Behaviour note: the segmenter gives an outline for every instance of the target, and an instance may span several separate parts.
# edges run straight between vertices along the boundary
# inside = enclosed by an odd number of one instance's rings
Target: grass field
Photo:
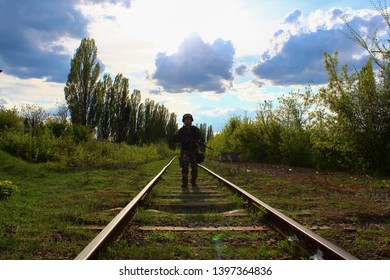
[[[167,160],[155,161],[145,164],[141,164],[136,168],[77,170],[65,172],[59,172],[48,170],[44,164],[31,164],[11,156],[4,152],[0,151],[0,180],[10,180],[19,188],[9,199],[0,201],[0,259],[73,259],[93,238],[97,232],[82,228],[86,225],[106,225],[117,213],[116,208],[125,206],[155,175],[166,164]]]
[[[46,164],[35,164],[27,163],[0,150],[0,181],[10,180],[18,189],[10,198],[0,201],[0,259],[73,259],[97,234],[97,230],[90,230],[87,226],[104,226],[118,213],[118,209],[126,205],[155,175],[167,163],[170,158],[155,161],[131,167],[72,170],[73,171],[56,171],[48,169]],[[279,210],[361,259],[390,259],[390,178],[380,178],[339,173],[321,172],[314,170],[257,164],[225,164],[206,160],[205,165]],[[182,239],[173,233],[162,236],[150,234],[149,238],[150,242],[173,241],[183,256],[192,254]],[[251,259],[254,253],[244,248],[238,253],[243,258]],[[151,254],[153,250],[149,248],[144,254]]]

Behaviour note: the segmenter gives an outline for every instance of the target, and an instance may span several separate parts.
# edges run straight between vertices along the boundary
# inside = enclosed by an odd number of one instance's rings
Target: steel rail
[[[292,236],[300,242],[306,245],[305,248],[309,247],[313,256],[319,249],[322,254],[323,259],[350,260],[356,260],[357,258],[349,253],[316,234],[285,215],[277,210],[268,205],[244,190],[204,166],[199,164],[199,166],[218,179],[223,182],[235,192],[237,193],[253,205],[265,211],[276,230],[286,236]]]
[[[129,204],[116,216],[78,255],[74,260],[82,260],[95,259],[98,257],[99,253],[105,246],[110,241],[120,232],[126,227],[128,223],[131,219],[136,209],[139,204],[150,192],[155,184],[161,176],[171,164],[175,160],[176,156],[144,187],[138,194]]]

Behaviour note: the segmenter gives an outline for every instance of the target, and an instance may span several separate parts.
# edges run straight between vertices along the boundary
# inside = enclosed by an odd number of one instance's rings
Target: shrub
[[[64,123],[50,122],[46,126],[33,128],[30,132],[25,134],[11,130],[0,132],[0,148],[8,153],[28,161],[35,162],[45,162],[49,167],[54,169],[83,168],[91,168],[102,167],[106,168],[121,167],[132,167],[155,160],[163,159],[174,154],[174,151],[170,150],[167,143],[159,143],[141,146],[130,146],[124,143],[119,144],[108,142],[103,142],[91,139],[92,136],[88,128],[80,126],[71,126]]]
[[[71,129],[71,127],[67,122],[61,121],[50,120],[46,125],[52,132],[55,137],[58,138],[62,136],[66,133]]]
[[[310,141],[310,131],[299,128],[294,127],[290,127],[282,130],[281,137],[280,149],[283,157],[283,162],[289,165],[304,167],[312,167],[312,145]]]
[[[0,200],[6,199],[12,195],[17,189],[17,187],[10,181],[0,181]]]
[[[74,137],[74,138],[77,143],[90,141],[92,138],[92,131],[88,127],[80,125],[73,125],[72,128],[72,133]]]
[[[2,133],[0,143],[0,148],[9,153],[19,157],[26,160],[36,162],[44,162],[50,160],[54,160],[58,159],[58,149],[55,147],[58,147],[58,140],[55,138],[50,130],[45,128],[35,128],[31,133],[27,134],[19,133],[12,131],[7,131]]]
[[[15,108],[13,109],[5,109],[5,107],[1,105],[0,106],[0,132],[11,129],[21,131],[23,127],[23,123],[21,118],[18,116],[18,112]]]

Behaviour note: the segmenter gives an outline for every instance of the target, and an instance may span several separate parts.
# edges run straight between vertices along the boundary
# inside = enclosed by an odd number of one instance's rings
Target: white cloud
[[[231,91],[236,94],[239,99],[239,100],[256,102],[259,103],[266,100],[270,100],[275,98],[275,94],[270,92],[265,92],[265,90],[257,85],[258,81],[254,80],[250,80],[250,81],[239,83],[241,84],[235,84],[234,89]]]
[[[153,76],[157,83],[167,91],[177,93],[199,91],[203,92],[212,91],[220,93],[225,92],[233,78],[232,72],[233,60],[235,52],[234,47],[230,41],[225,41],[219,38],[211,44],[203,41],[199,34],[194,33],[184,39],[180,45],[179,50],[171,55],[164,53],[158,53],[155,60],[156,70]]]
[[[368,10],[356,10],[346,9],[344,10],[333,8],[327,11],[317,10],[308,15],[308,26],[303,26],[295,35],[289,25],[280,30],[275,36],[271,46],[269,50],[263,53],[262,58],[253,69],[256,76],[261,79],[266,80],[275,85],[297,85],[324,84],[327,80],[327,74],[324,68],[324,52],[332,54],[337,51],[339,55],[340,64],[348,64],[351,68],[355,67],[359,69],[366,63],[368,56],[359,45],[348,37],[349,31],[346,25],[341,18],[342,13],[354,29],[371,35],[379,28],[387,28],[383,20],[376,12]],[[294,19],[298,17],[299,13],[293,13],[286,18],[290,18],[289,22],[294,23]]]
[[[7,102],[6,107],[20,106],[22,104],[38,104],[46,109],[51,109],[59,101],[64,99],[64,93],[63,89],[65,85],[61,83],[49,82],[44,79],[22,79],[7,75],[6,76],[3,72],[0,77],[1,81],[0,88],[0,97]]]
[[[202,115],[215,118],[218,117],[225,116],[232,112],[234,112],[238,109],[233,107],[227,108],[206,108],[208,107],[196,110],[196,112],[198,115]]]

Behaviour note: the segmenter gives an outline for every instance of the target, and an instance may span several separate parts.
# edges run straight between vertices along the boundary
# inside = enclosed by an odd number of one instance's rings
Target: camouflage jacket
[[[174,137],[174,141],[176,142],[180,142],[181,144],[181,150],[183,151],[192,152],[196,152],[198,151],[198,147],[203,144],[203,141],[200,129],[197,127],[192,125],[190,126],[184,126],[179,129],[176,133]]]

